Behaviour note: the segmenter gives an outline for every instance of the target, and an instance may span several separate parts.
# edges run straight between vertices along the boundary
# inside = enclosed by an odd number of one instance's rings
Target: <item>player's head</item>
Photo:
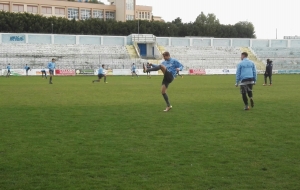
[[[56,61],[55,58],[52,58],[52,62],[54,63]]]
[[[147,65],[149,65],[149,62],[147,62]]]
[[[104,66],[106,65],[102,64],[102,68],[106,67]]]
[[[241,60],[243,60],[243,59],[248,57],[248,53],[247,52],[243,52],[241,55]]]
[[[7,64],[10,65],[10,63]]]
[[[134,63],[131,65],[135,65],[135,63]]]
[[[168,52],[164,52],[163,54],[164,60],[169,60],[170,58],[170,53]]]

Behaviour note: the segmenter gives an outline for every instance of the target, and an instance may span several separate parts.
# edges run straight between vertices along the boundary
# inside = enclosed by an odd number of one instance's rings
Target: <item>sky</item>
[[[208,1],[200,0],[136,0],[136,5],[145,5],[153,7],[153,14],[156,16],[161,16],[166,22],[171,21],[179,17],[181,18],[183,22],[194,22],[196,18],[202,11],[206,14],[211,13],[215,14],[221,24],[234,24],[240,21],[248,21],[253,23],[255,28],[256,36],[259,39],[276,39],[276,27],[277,29],[277,39],[283,39],[283,36],[293,36],[297,35],[300,36],[300,0],[222,0],[206,0]]]

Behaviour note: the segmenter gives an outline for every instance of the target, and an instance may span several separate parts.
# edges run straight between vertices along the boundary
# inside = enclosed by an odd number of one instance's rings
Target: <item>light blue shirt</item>
[[[255,65],[252,61],[247,58],[245,58],[237,65],[236,78],[236,84],[237,84],[243,80],[253,78],[253,79],[255,83],[257,79],[257,74]]]
[[[102,74],[105,75],[105,70],[101,67],[100,69],[99,67],[98,74]]]
[[[55,63],[51,62],[49,62],[48,65],[48,69],[50,70],[54,70],[55,68]]]
[[[25,66],[24,69],[27,70],[29,69],[29,66]]]
[[[11,68],[10,64],[9,66],[8,64],[7,69],[10,70]]]
[[[168,72],[169,70],[170,74],[171,72],[174,78],[175,78],[177,73],[177,69],[179,69],[181,71],[183,70],[183,66],[178,60],[171,58],[168,60],[166,60],[161,63],[161,64],[165,66]],[[156,65],[152,64],[152,66],[159,66],[157,65]]]

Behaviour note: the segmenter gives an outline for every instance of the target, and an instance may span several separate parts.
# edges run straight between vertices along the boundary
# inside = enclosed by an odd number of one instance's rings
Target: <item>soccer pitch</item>
[[[31,189],[53,190],[66,189],[75,190],[110,189],[131,190],[204,189],[240,190],[245,189],[289,189],[300,190],[300,184],[300,126],[299,75],[274,75],[274,86],[263,86],[263,76],[259,75],[258,83],[254,88],[255,107],[249,111],[245,111],[239,89],[235,87],[235,76],[188,76],[174,80],[167,91],[173,108],[170,112],[163,112],[166,106],[160,91],[162,76],[156,76],[149,80],[144,76],[139,78],[123,77],[107,77],[108,84],[91,82],[97,77],[53,77],[53,86],[40,77],[0,77],[0,127],[0,190]]]

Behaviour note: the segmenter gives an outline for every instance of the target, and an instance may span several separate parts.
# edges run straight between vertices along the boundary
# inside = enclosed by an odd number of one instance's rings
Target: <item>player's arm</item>
[[[257,78],[257,73],[255,64],[253,62],[253,71],[254,81],[256,84]]]
[[[238,84],[240,81],[241,69],[240,64],[238,64],[236,74],[236,84],[234,85],[238,86]]]
[[[183,66],[180,62],[176,60],[175,63],[177,72],[178,71],[182,71],[183,70]]]

